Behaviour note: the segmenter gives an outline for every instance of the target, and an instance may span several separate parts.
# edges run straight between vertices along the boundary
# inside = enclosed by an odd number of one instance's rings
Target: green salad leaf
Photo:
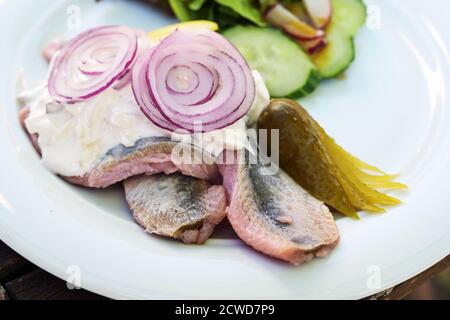
[[[196,11],[200,10],[202,7],[208,0],[191,0],[189,4],[189,9]]]
[[[193,18],[191,12],[187,6],[187,2],[183,0],[169,0],[169,3],[176,17],[182,22],[192,20]]]
[[[210,0],[169,0],[169,3],[176,17],[182,22],[193,20],[203,19],[210,20],[214,20],[215,17],[214,12],[214,3]]]
[[[182,22],[192,20],[204,19],[217,21],[222,28],[238,24],[246,24],[250,23],[261,27],[268,26],[264,20],[263,13],[268,7],[278,2],[287,4],[301,0],[213,0],[169,0],[170,5],[177,18]]]
[[[250,0],[215,0],[217,3],[234,11],[239,15],[255,24],[259,26],[266,26],[266,22],[263,20],[261,12],[257,6],[256,6],[254,1]]]
[[[262,16],[263,9],[270,4],[275,2],[275,0],[169,0],[170,5],[177,18],[181,21],[185,21],[203,19],[214,20],[224,27],[236,24],[240,24],[251,23],[260,26],[265,26],[267,25]]]

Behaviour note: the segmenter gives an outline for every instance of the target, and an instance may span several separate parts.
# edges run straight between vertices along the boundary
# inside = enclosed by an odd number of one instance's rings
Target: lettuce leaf
[[[262,27],[267,25],[265,21],[263,20],[261,12],[258,7],[253,0],[213,0],[217,3],[224,7],[226,7],[232,10],[242,17],[248,20],[257,25]]]
[[[210,20],[214,20],[214,3],[210,0],[169,0],[169,3],[176,17],[182,22],[193,20],[203,19]]]
[[[193,19],[193,17],[192,13],[187,6],[187,2],[183,0],[169,0],[169,3],[176,17],[182,22],[188,21]]]
[[[201,9],[202,7],[208,0],[191,0],[189,4],[189,9],[194,10],[192,11],[197,11]]]
[[[182,22],[191,20],[202,19],[216,20],[222,27],[240,23],[248,23],[250,22],[259,26],[265,26],[267,25],[262,16],[260,3],[256,0],[169,0],[169,3],[176,17]],[[259,0],[262,1],[275,1],[273,0]]]
[[[299,1],[301,0],[214,0],[169,0],[169,3],[176,17],[182,22],[192,20],[203,19],[214,20],[219,23],[221,27],[241,23],[249,22],[262,27],[267,26],[267,23],[263,20],[262,12],[270,6],[278,2],[286,4]]]

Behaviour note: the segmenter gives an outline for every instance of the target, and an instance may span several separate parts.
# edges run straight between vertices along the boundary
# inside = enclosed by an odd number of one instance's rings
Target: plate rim
[[[55,257],[47,257],[46,263],[42,258],[45,255],[41,253],[33,253],[35,247],[30,247],[22,236],[12,234],[0,226],[0,239],[13,249],[41,268],[49,271],[60,279],[65,280],[66,273],[63,271],[66,264],[62,264],[54,261]],[[409,272],[403,276],[404,279],[395,283],[383,283],[383,286],[375,292],[366,295],[366,293],[354,293],[348,296],[349,299],[356,299],[365,298],[373,294],[379,293],[391,288],[398,284],[411,278],[419,274],[435,264],[444,258],[450,253],[448,247],[446,252],[445,244],[447,243],[450,238],[448,233],[442,236],[444,239],[442,247],[442,250],[437,250],[435,246],[436,253],[433,254],[434,259],[420,265],[415,264],[415,270]],[[85,283],[82,287],[90,291],[106,296],[119,299],[129,298],[129,296],[122,294],[118,291],[111,292],[107,286],[101,284],[101,278],[98,278],[92,277],[92,280]],[[4,117],[3,106],[0,112],[0,117]],[[419,257],[424,253],[420,251],[415,254]],[[166,294],[159,293],[164,297]],[[90,274],[86,279],[90,279]],[[438,251],[443,253],[439,254],[438,255]],[[0,213],[2,209],[0,205]],[[155,292],[155,296],[159,295]],[[53,261],[52,263],[47,261]]]

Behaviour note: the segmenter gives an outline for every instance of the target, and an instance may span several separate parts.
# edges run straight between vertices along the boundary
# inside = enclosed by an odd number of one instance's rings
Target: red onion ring
[[[145,50],[138,60],[132,72],[132,86],[136,102],[144,113],[153,123],[162,128],[173,131],[181,129],[191,132],[197,131],[201,125],[201,131],[206,132],[223,128],[231,125],[243,117],[250,109],[255,98],[255,83],[250,69],[245,60],[238,50],[223,37],[217,33],[204,29],[184,30],[176,31],[151,50]]]
[[[146,108],[145,105],[153,106],[155,102],[148,91],[144,92],[138,85],[142,84],[146,85],[147,81],[145,72],[147,68],[148,63],[147,56],[151,56],[154,50],[153,48],[141,55],[140,57],[136,62],[134,67],[132,71],[132,89],[136,102],[140,107],[141,110],[147,117],[149,119],[160,127],[170,131],[174,131],[178,128],[171,123],[165,120],[164,116],[155,108]]]
[[[113,87],[114,89],[119,90],[123,89],[125,87],[129,84],[131,83],[131,72],[129,69],[127,72],[118,79],[117,80]]]
[[[72,103],[88,99],[100,93],[111,86],[118,80],[125,76],[132,66],[136,58],[138,49],[138,39],[136,31],[125,26],[107,26],[90,29],[82,33],[69,42],[57,55],[54,60],[50,73],[48,83],[49,92],[56,101],[61,102]]]

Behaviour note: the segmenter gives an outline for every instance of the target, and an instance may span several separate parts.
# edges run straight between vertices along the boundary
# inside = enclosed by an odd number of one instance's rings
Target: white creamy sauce
[[[141,112],[134,99],[130,84],[120,91],[110,88],[86,101],[73,104],[56,103],[50,96],[46,83],[19,93],[18,99],[22,105],[30,107],[30,113],[25,123],[29,133],[38,134],[38,142],[41,149],[43,164],[53,172],[66,176],[83,176],[94,166],[96,162],[110,150],[120,144],[130,147],[141,138],[156,136],[170,137],[176,141],[185,141],[186,135],[173,134],[156,126]],[[242,150],[247,144],[247,125],[255,123],[259,115],[269,102],[269,94],[259,72],[253,71],[256,87],[256,97],[252,107],[247,116],[227,128],[202,134],[195,134],[189,137],[194,142],[216,156],[224,149]]]
[[[252,73],[256,87],[256,91],[255,100],[250,110],[247,114],[247,124],[252,125],[256,123],[260,114],[261,114],[265,107],[269,104],[270,100],[270,95],[263,78],[261,74],[257,71],[253,69]]]

